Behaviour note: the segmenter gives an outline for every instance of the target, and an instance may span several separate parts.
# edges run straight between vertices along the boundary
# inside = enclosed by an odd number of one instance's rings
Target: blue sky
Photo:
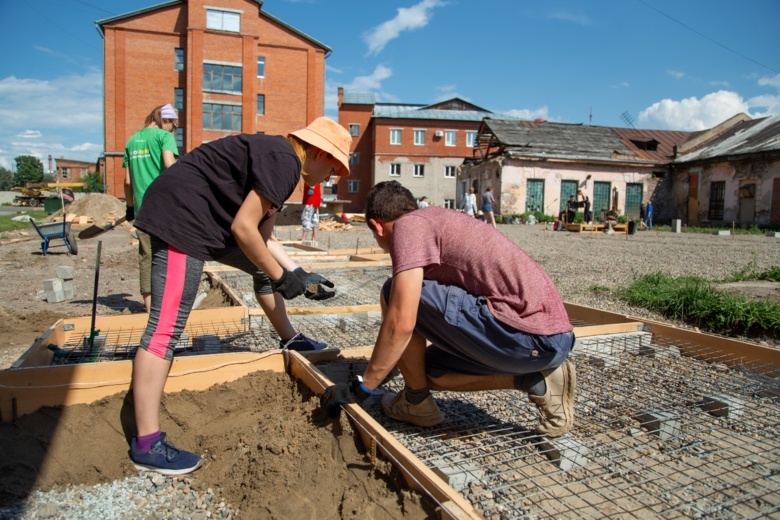
[[[629,121],[637,128],[692,130],[708,129],[740,111],[757,118],[780,113],[780,2],[776,0],[536,0],[264,0],[264,11],[333,48],[326,62],[326,115],[337,118],[337,87],[354,92],[374,92],[381,101],[428,104],[458,96],[488,110],[534,119],[622,127]],[[103,150],[102,43],[94,21],[163,3],[155,0],[0,0],[0,166],[13,169],[16,155],[35,155],[47,165],[47,155],[94,162]]]

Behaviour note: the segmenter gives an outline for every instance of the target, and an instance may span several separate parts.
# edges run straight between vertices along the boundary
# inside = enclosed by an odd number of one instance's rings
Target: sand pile
[[[124,202],[113,196],[105,194],[96,193],[92,193],[79,198],[75,201],[66,207],[67,213],[79,216],[88,216],[93,218],[95,224],[100,225],[106,224],[112,222],[118,218],[124,216],[126,207]],[[62,209],[46,217],[45,221],[54,221],[62,218]]]

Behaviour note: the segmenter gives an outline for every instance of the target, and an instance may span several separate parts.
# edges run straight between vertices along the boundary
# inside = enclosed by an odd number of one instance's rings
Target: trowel
[[[112,229],[126,221],[126,217],[121,217],[113,222],[104,226],[93,225],[83,230],[78,234],[78,238],[82,240],[92,238],[100,235]]]

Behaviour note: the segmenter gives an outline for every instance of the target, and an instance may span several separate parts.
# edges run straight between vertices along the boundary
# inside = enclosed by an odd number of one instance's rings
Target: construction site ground
[[[627,306],[610,290],[630,284],[637,275],[660,271],[672,276],[695,275],[714,280],[724,279],[748,266],[760,271],[776,264],[780,254],[780,239],[761,236],[725,236],[640,232],[633,236],[555,232],[540,225],[499,225],[499,229],[533,256],[550,274],[567,302],[664,322],[660,316]],[[122,226],[98,238],[79,242],[79,256],[69,256],[63,246],[44,257],[37,239],[0,245],[4,280],[0,288],[0,368],[7,368],[59,318],[89,315],[92,310],[97,242],[103,242],[96,310],[101,315],[143,312],[137,285],[137,268],[130,226]],[[223,454],[238,450],[264,468],[280,454],[300,454],[307,445],[329,452],[340,451],[348,454],[344,462],[352,469],[357,463],[330,429],[328,442],[322,441],[321,432],[309,426],[285,426],[284,421],[264,426],[281,432],[290,427],[313,444],[281,443],[256,452],[246,438],[257,434],[258,418],[276,413],[268,404],[270,396],[287,395],[295,401],[286,410],[298,416],[309,416],[316,405],[299,386],[270,383],[253,380],[217,389],[212,396],[184,394],[165,396],[166,421],[181,444],[208,443],[208,451]],[[39,485],[44,488],[53,484],[92,484],[131,474],[118,431],[96,436],[78,429],[118,413],[119,399],[109,399],[96,405],[71,407],[64,418],[53,419],[67,425],[54,453],[56,463],[47,466]],[[625,420],[617,403],[625,385],[645,387],[656,382],[644,371],[611,370],[615,380],[605,386],[598,367],[588,359],[580,359],[585,405],[578,410],[587,424],[618,424]],[[447,432],[439,439],[428,434],[422,437],[378,416],[389,430],[413,445],[419,438],[431,443],[467,442],[464,449],[485,445],[493,452],[517,434],[514,423],[533,424],[531,408],[520,416],[491,411],[496,422],[475,437],[467,424]],[[255,502],[251,492],[268,485],[268,478],[288,489],[290,475],[232,473],[215,458],[208,475],[194,476],[222,488],[225,499],[237,501],[233,507],[272,507]],[[357,224],[347,231],[321,231],[318,244],[321,249],[365,248],[375,245],[365,224]],[[59,303],[47,303],[42,281],[56,276],[56,267],[63,265],[74,266],[75,299]],[[442,404],[454,419],[478,418],[491,400],[490,394],[468,402],[442,394]],[[401,494],[390,485],[387,492],[369,491],[379,501],[404,502],[400,510],[410,509],[409,517],[429,516],[428,504]],[[686,364],[692,376],[682,376],[680,362],[667,359],[652,363],[660,375],[665,369],[677,384],[691,385],[705,378],[695,364]],[[231,420],[248,417],[247,428],[234,435],[198,427],[212,423],[215,413],[231,413]],[[729,289],[751,297],[776,298],[779,291],[774,284],[743,284]],[[79,473],[75,468],[85,465],[83,446],[112,455],[90,463],[93,470]],[[314,499],[327,507],[324,497],[292,495],[284,495],[302,511]],[[537,466],[533,454],[517,457],[511,467],[533,472]],[[290,226],[277,229],[277,236],[283,241],[300,238],[300,227]],[[200,308],[226,305],[221,292],[212,291]],[[612,470],[612,478],[630,478],[637,469],[626,464]],[[374,478],[392,483],[392,473],[365,469]],[[633,443],[632,439],[611,440],[608,429],[598,434],[616,446]],[[475,495],[486,493],[468,479],[462,483]],[[2,445],[12,445],[19,441],[3,429]],[[661,401],[674,403],[674,388],[665,388],[671,393]],[[760,424],[750,424],[748,435],[760,431]],[[599,420],[593,419],[599,410],[612,410]],[[575,509],[549,509],[565,516]],[[322,461],[312,462],[311,471],[318,472]],[[559,500],[572,490],[561,486]],[[649,441],[643,450],[660,449]],[[777,347],[773,342],[753,340],[766,346]],[[602,475],[591,475],[595,487]],[[237,406],[250,398],[249,408]],[[334,502],[344,504],[344,492]],[[739,512],[736,517],[751,517],[750,513]],[[367,507],[355,498],[354,507]],[[362,337],[355,344],[371,343]],[[232,471],[251,471],[243,466]],[[526,505],[520,504],[515,511],[523,511]],[[695,424],[706,429],[704,420]],[[353,478],[341,472],[342,479]],[[605,399],[605,406],[595,405]]]

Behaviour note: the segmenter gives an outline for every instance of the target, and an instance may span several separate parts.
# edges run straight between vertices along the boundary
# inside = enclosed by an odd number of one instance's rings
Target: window
[[[443,207],[449,209],[456,209],[455,200],[456,199],[444,199],[443,203]]]
[[[643,198],[643,184],[639,183],[626,183],[625,210],[625,214],[633,218],[639,218],[640,208]]]
[[[184,148],[184,129],[180,127],[179,127],[174,131],[174,135],[177,147],[180,151]]]
[[[425,144],[426,134],[426,130],[414,130],[414,145],[423,145]]]
[[[390,132],[390,144],[393,145],[400,145],[401,143],[401,129],[391,129]]]
[[[452,147],[456,146],[456,135],[457,135],[456,131],[452,131],[448,130],[449,131],[445,131],[445,146],[449,146]]]
[[[234,92],[239,94],[242,90],[242,68],[239,66],[232,66],[204,63],[203,91]]]
[[[184,110],[184,89],[180,88],[174,88],[174,107],[179,111]]]
[[[542,179],[528,179],[527,183],[526,198],[526,212],[544,212],[544,189],[545,181]]]
[[[447,178],[455,178],[456,176],[456,167],[454,166],[445,166],[445,173],[444,177]]]
[[[423,164],[415,164],[414,167],[414,177],[424,177],[424,173],[425,165]]]
[[[348,180],[347,186],[348,190],[348,193],[357,193],[359,190],[359,180]]]
[[[184,50],[179,48],[175,48],[174,71],[184,71],[185,66],[184,57]]]
[[[242,109],[241,105],[235,105],[208,103],[204,103],[203,108],[203,128],[206,129],[216,130],[241,131],[241,121]]]
[[[359,165],[359,155],[361,155],[357,152],[353,152],[355,153],[350,153],[349,160],[349,162],[350,166],[354,166]]]
[[[577,192],[579,184],[577,180],[561,180],[561,188],[559,200],[559,211],[565,211],[567,202],[570,196],[574,196],[577,201]]]
[[[258,57],[257,60],[257,77],[262,78],[266,77],[265,76],[265,57]]]
[[[708,212],[708,219],[711,221],[723,221],[724,217],[725,193],[725,181],[720,181],[710,183],[710,192]]]
[[[358,124],[349,124],[349,132],[351,136],[356,137],[354,136],[359,136],[360,125]]]
[[[260,116],[264,116],[265,114],[265,96],[261,94],[257,94],[257,115]]]
[[[475,131],[466,131],[466,145],[469,147],[473,147],[476,143],[477,132]]]
[[[401,175],[401,164],[399,163],[391,163],[390,166],[390,174],[388,174],[392,177],[400,177]]]
[[[61,177],[64,179],[69,179],[70,177],[70,169],[68,168],[62,168],[61,171]]]
[[[240,12],[214,9],[207,9],[207,20],[206,24],[208,29],[235,32],[240,32]]]

